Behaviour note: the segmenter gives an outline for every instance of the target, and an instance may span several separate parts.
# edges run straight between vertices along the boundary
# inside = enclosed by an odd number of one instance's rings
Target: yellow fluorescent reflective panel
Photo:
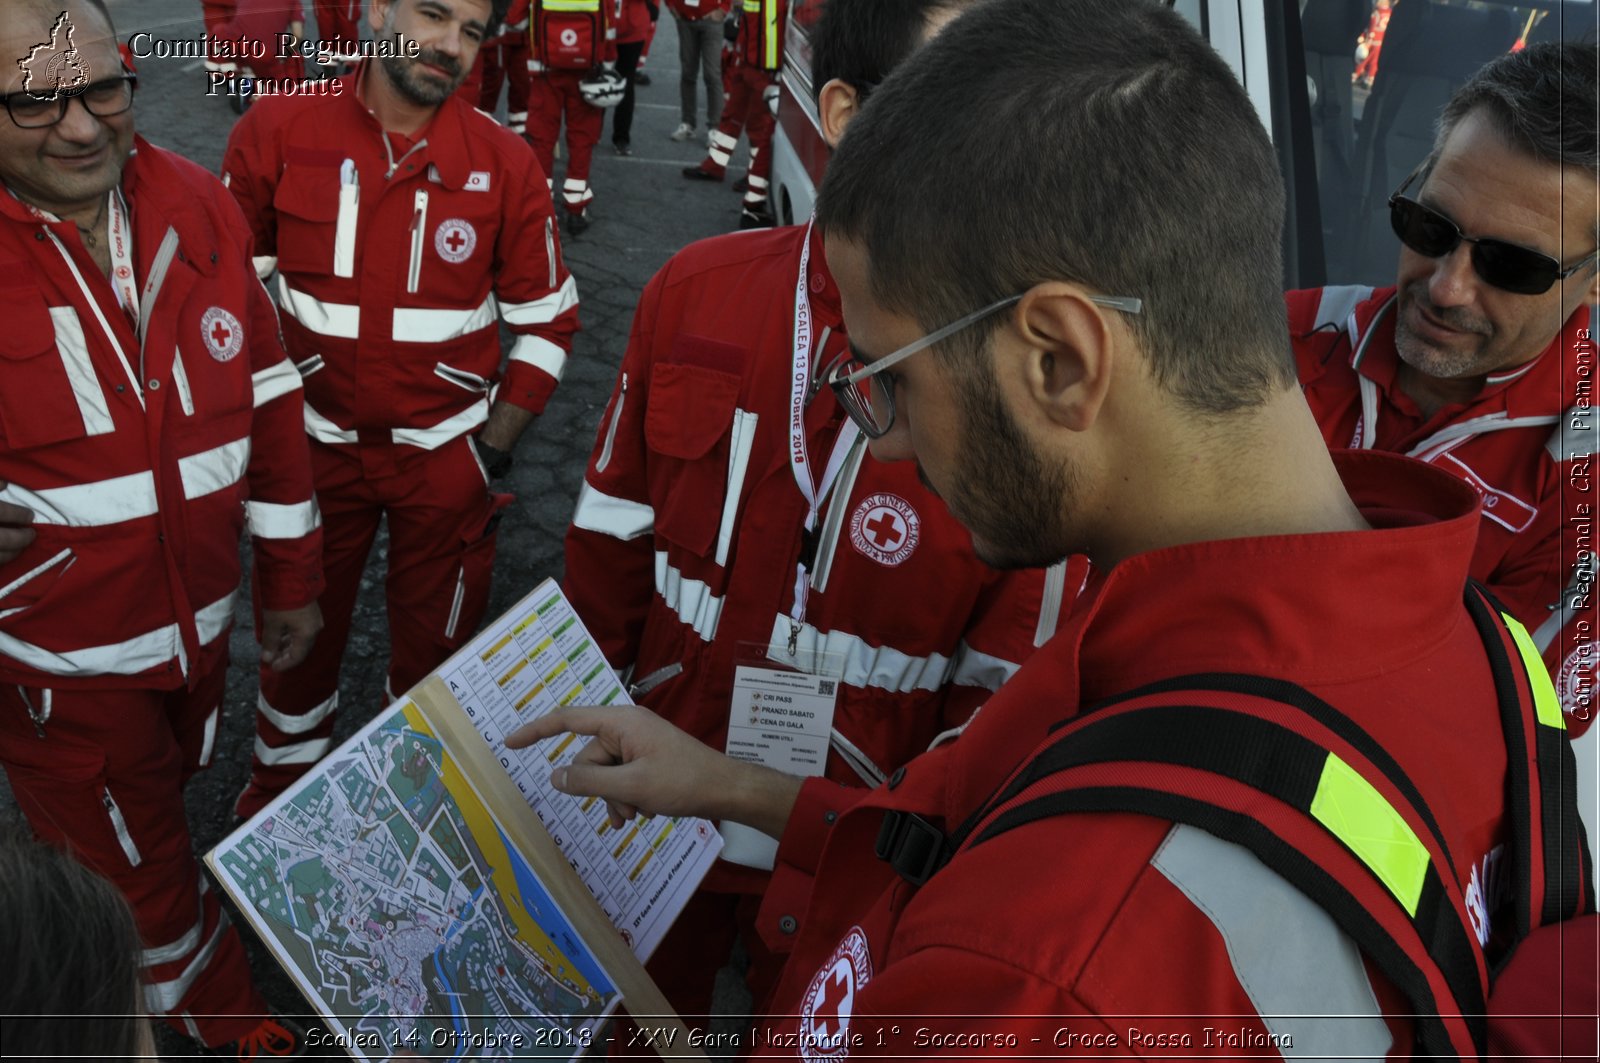
[[[1309,811],[1355,853],[1374,872],[1414,918],[1429,861],[1428,852],[1396,810],[1360,774],[1331,752],[1328,756]]]
[[[1519,651],[1535,697],[1536,717],[1539,723],[1547,726],[1565,730],[1565,721],[1553,683],[1540,653],[1523,625],[1511,616],[1502,613],[1501,617],[1513,637]]]

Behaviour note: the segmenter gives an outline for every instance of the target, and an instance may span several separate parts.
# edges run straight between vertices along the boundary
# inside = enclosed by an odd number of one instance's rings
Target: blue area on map
[[[501,842],[510,859],[524,908],[545,931],[557,947],[603,998],[610,996],[616,990],[539,881],[535,873],[497,827]]]

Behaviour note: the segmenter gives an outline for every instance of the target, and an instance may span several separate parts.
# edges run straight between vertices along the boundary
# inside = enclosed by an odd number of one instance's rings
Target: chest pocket
[[[325,275],[334,273],[335,230],[339,211],[339,169],[337,164],[291,161],[282,174],[274,194],[273,203],[277,216],[277,249],[279,270],[285,273],[296,272]]]
[[[481,305],[490,293],[502,212],[500,196],[487,192],[449,190],[442,183],[419,182],[405,201],[410,211],[411,236],[406,287],[399,301],[406,306],[451,305],[469,309]],[[478,328],[485,322],[472,319]]]
[[[741,381],[737,375],[698,366],[669,363],[654,368],[644,426],[645,438],[650,451],[649,485],[657,532],[669,541],[702,556],[709,554],[719,529],[727,486],[731,429]]]
[[[30,284],[0,284],[0,318],[6,330],[5,342],[0,342],[0,431],[11,448],[22,450],[111,432],[115,429],[107,396],[92,363],[82,320],[72,307],[48,307],[41,292]]]

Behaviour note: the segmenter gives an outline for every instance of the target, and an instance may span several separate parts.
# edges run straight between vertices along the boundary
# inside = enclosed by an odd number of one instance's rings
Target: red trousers
[[[359,22],[361,14],[361,0],[315,0],[314,8],[319,41],[330,45],[343,53],[354,52],[359,42]]]
[[[569,213],[581,213],[593,196],[588,180],[593,150],[601,135],[604,123],[604,111],[583,101],[578,84],[587,75],[581,72],[544,70],[532,74],[530,81],[527,135],[547,176],[553,181],[554,150],[565,117],[568,158],[561,199]]]
[[[251,1030],[268,1009],[254,987],[242,944],[199,872],[186,819],[183,784],[211,759],[227,664],[225,655],[189,690],[78,690],[0,687],[0,759],[19,805],[39,839],[63,848],[116,885],[130,902],[144,947],[143,960],[147,1011],[210,1045],[221,1045]]]
[[[525,135],[528,116],[530,84],[531,75],[527,66],[530,50],[529,38],[525,31],[511,33],[486,46],[480,51],[481,83],[475,105],[489,114],[496,113],[502,84],[506,86],[508,111],[507,126],[514,132]]]
[[[771,164],[770,148],[776,124],[776,119],[765,97],[768,88],[776,85],[775,74],[740,64],[733,69],[729,79],[729,89],[720,124],[711,132],[708,158],[702,162],[702,169],[722,177],[742,131],[749,137],[751,158],[744,206],[765,210]]]
[[[490,492],[481,466],[464,435],[430,452],[398,444],[362,444],[334,447],[311,441],[312,464],[323,521],[325,591],[319,602],[325,624],[305,662],[283,674],[263,668],[251,785],[240,798],[235,810],[250,816],[329,751],[338,698],[339,672],[362,574],[382,517],[388,519],[389,553],[386,590],[391,649],[385,697],[397,698],[432,672],[476,631],[487,609],[499,513],[513,496]],[[369,715],[381,705],[360,706]]]

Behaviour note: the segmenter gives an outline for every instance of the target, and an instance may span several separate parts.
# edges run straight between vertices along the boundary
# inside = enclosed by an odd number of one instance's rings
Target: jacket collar
[[[1590,323],[1589,306],[1580,305],[1545,349],[1529,363],[1489,376],[1478,396],[1449,416],[1450,421],[1502,411],[1511,418],[1556,415],[1577,403],[1578,381],[1588,379],[1578,364],[1584,348]],[[1414,402],[1400,390],[1398,381],[1399,363],[1395,338],[1396,305],[1378,319],[1385,306],[1396,298],[1395,287],[1379,289],[1355,310],[1359,333],[1352,339],[1352,365],[1357,373],[1376,384],[1389,403],[1420,417]],[[1362,349],[1362,343],[1376,320],[1376,330]]]
[[[416,135],[416,140],[426,139],[427,145],[415,158],[430,165],[437,173],[443,185],[454,192],[465,188],[470,174],[470,164],[465,127],[467,116],[476,110],[454,92],[437,109],[433,117]],[[387,135],[375,115],[363,100],[361,90],[373,67],[373,59],[361,60],[353,72],[344,78],[347,88],[341,95],[355,111],[380,137]]]

